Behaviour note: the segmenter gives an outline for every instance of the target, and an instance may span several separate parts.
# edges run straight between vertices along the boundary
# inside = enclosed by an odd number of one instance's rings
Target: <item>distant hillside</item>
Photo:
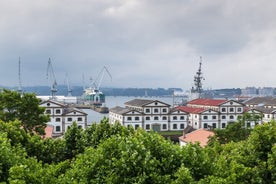
[[[173,92],[174,91],[178,91],[182,92],[184,91],[180,88],[167,88],[169,89],[161,88],[111,88],[104,87],[100,89],[106,96],[135,96],[139,97],[144,96],[172,96]],[[232,88],[230,89],[218,89],[205,91],[206,97],[207,98],[230,98],[241,94],[241,89],[239,88]],[[33,93],[37,94],[38,95],[49,95],[51,94],[50,87],[46,86],[34,86],[32,87],[27,87],[23,88],[24,92]],[[72,95],[75,96],[81,96],[83,93],[83,87],[81,86],[73,86],[72,89]],[[67,90],[67,86],[63,85],[61,85],[57,87],[58,91],[57,91],[56,95],[62,95],[66,96],[68,94]],[[7,88],[16,90],[17,88],[15,87],[13,88]]]
[[[104,87],[100,90],[107,96],[157,96],[170,96],[172,95],[174,90],[177,91],[182,91],[182,89],[180,88],[168,88],[170,89],[158,88],[155,89],[151,88],[104,88]],[[49,95],[51,94],[50,87],[46,86],[34,86],[32,87],[27,87],[23,88],[24,92],[33,93],[43,96],[44,95]],[[73,86],[72,89],[72,95],[75,96],[81,96],[83,93],[83,87],[81,86]],[[62,95],[66,96],[68,93],[67,86],[63,85],[61,85],[57,87],[58,91],[57,91],[56,95]],[[11,89],[17,90],[17,88],[8,88]],[[6,87],[1,87],[4,88]]]

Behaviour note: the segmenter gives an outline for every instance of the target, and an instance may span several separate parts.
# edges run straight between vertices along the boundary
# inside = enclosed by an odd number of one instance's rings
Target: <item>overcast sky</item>
[[[202,56],[202,70],[204,75],[203,88],[231,88],[253,86],[260,87],[267,86],[276,87],[276,0],[214,0],[210,1],[198,0],[44,0],[0,0],[0,85],[9,86],[17,86],[19,69],[18,58],[21,57],[21,76],[23,86],[47,85],[51,82],[46,78],[48,58],[51,58],[56,79],[58,84],[65,84],[67,74],[71,85],[89,83],[89,78],[95,79],[105,65],[108,69],[112,76],[112,81],[106,74],[102,81],[102,86],[121,87],[165,87],[163,88],[178,87],[189,90],[193,84],[193,78],[199,66],[200,56]]]

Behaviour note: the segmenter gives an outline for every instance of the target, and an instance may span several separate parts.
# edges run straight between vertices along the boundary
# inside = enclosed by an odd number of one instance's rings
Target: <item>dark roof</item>
[[[141,107],[150,103],[154,102],[154,100],[140,99],[136,99],[126,102],[125,103],[126,106],[137,106]]]
[[[109,112],[113,112],[114,113],[123,115],[124,114],[130,111],[134,111],[128,108],[117,106],[115,107],[114,107],[110,109],[109,108]]]
[[[246,105],[257,105],[261,106],[266,105],[276,105],[276,98],[274,97],[254,97],[248,100],[243,102]]]
[[[271,108],[259,107],[256,107],[252,109],[255,109],[263,113],[268,114],[272,114],[274,110],[275,112],[276,110],[275,108]]]
[[[192,127],[193,126],[188,125],[183,131],[184,134],[187,134],[196,130],[198,130]]]
[[[41,105],[47,103],[52,103],[63,107],[67,106],[65,104],[54,100],[45,100],[47,101],[43,101],[39,104]]]
[[[67,114],[73,112],[77,112],[81,113],[85,115],[87,115],[87,113],[86,113],[80,109],[76,108],[68,107],[69,108],[65,108],[63,114]]]

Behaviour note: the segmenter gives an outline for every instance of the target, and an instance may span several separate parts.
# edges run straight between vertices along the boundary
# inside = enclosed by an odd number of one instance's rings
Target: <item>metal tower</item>
[[[48,61],[47,72],[47,78],[51,83],[51,91],[52,99],[56,98],[55,97],[55,95],[57,91],[57,84],[55,76],[51,62],[51,61],[50,57]]]
[[[21,74],[21,61],[19,56],[19,61],[18,65],[19,63],[18,74],[18,83],[19,81],[18,91],[21,95],[23,91],[22,87]]]
[[[202,58],[200,55],[200,60],[199,67],[198,71],[197,71],[195,76],[194,77],[194,87],[192,88],[192,92],[194,93],[198,93],[200,97],[201,95],[201,94],[203,91],[202,84],[202,80],[204,80],[204,79],[201,67],[202,65]]]

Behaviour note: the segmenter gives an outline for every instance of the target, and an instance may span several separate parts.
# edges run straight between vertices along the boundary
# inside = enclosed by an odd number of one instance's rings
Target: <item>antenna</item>
[[[19,84],[18,88],[18,92],[21,94],[23,90],[22,89],[21,73],[21,60],[19,56],[19,60],[18,65],[19,66],[18,71],[18,80]]]
[[[67,88],[67,92],[68,92],[67,96],[72,96],[72,90],[68,77],[68,73],[66,73],[66,78]]]
[[[202,87],[202,80],[204,80],[204,79],[201,67],[202,65],[202,56],[200,56],[200,60],[199,67],[198,71],[197,71],[195,76],[194,77],[194,89],[193,87],[192,92],[196,92],[200,94],[199,95],[201,94],[203,90]]]
[[[47,79],[50,80],[51,84],[51,88],[52,98],[56,97],[55,96],[56,91],[57,93],[57,83],[55,77],[55,76],[51,62],[51,61],[50,57],[48,61],[47,72]]]

